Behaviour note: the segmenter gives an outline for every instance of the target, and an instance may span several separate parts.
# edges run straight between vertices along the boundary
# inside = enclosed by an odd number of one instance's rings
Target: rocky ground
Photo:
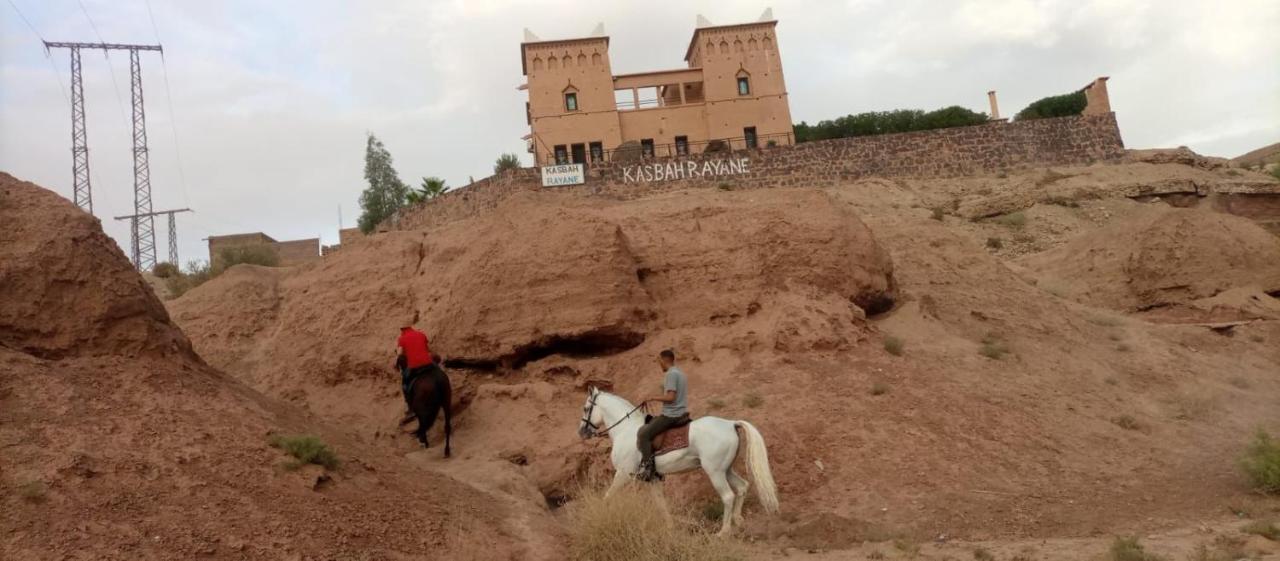
[[[76,448],[57,426],[36,380],[50,371],[82,369],[44,341],[97,341],[121,332],[153,333],[110,346],[111,357],[164,341],[215,394],[223,414],[199,416],[181,377],[144,392],[133,384],[104,383],[107,389],[163,402],[172,430],[151,427],[162,451],[190,444],[189,427],[235,425],[217,430],[217,469],[186,476],[196,485],[257,507],[259,524],[304,524],[305,520],[265,506],[281,495],[338,506],[367,526],[385,525],[376,489],[429,506],[418,522],[436,528],[490,528],[487,541],[467,531],[445,545],[461,555],[480,555],[479,543],[492,543],[507,555],[557,557],[561,511],[587,473],[605,468],[607,442],[577,440],[576,431],[585,385],[598,383],[632,399],[653,392],[659,378],[652,356],[674,347],[689,375],[694,413],[750,419],[765,435],[783,503],[783,514],[767,518],[750,499],[742,539],[762,558],[974,558],[979,547],[1003,559],[1075,559],[1101,554],[1116,534],[1138,534],[1157,552],[1180,559],[1200,545],[1236,540],[1261,555],[1271,542],[1243,542],[1240,519],[1273,517],[1280,503],[1252,494],[1234,461],[1256,428],[1280,429],[1275,400],[1280,394],[1280,240],[1255,220],[1218,212],[1214,192],[1280,193],[1273,179],[1179,151],[1137,153],[1127,163],[1020,171],[956,180],[865,180],[827,189],[691,190],[626,201],[526,193],[507,200],[491,213],[428,230],[381,233],[306,267],[283,269],[238,266],[166,305],[180,333],[152,303],[139,304],[149,321],[82,333],[71,324],[40,332],[31,318],[44,300],[0,317],[0,348],[27,378],[7,377],[1,398],[18,405],[5,440],[27,454],[0,459],[7,490],[37,479],[106,517],[115,493],[61,480],[51,449]],[[452,460],[394,428],[402,407],[391,356],[400,317],[416,313],[460,391]],[[304,427],[334,442],[348,460],[315,491],[273,468],[264,434],[275,427]],[[670,477],[664,489],[674,505],[697,512],[712,496],[701,473]],[[307,556],[360,542],[344,519],[318,520],[342,530],[324,540],[279,539]],[[188,464],[176,464],[150,482],[156,494],[133,500],[148,516],[169,498],[159,495]],[[13,498],[24,520],[75,518],[72,512]],[[119,426],[133,427],[158,404],[108,408]],[[75,286],[27,268],[7,276],[28,286]],[[138,454],[134,428],[103,436],[119,454]],[[33,547],[44,524],[28,524],[5,547]],[[115,358],[118,379],[149,380],[129,363]],[[387,558],[412,556],[412,542],[384,544]],[[91,481],[147,479],[118,467]],[[238,540],[262,553],[273,545],[260,533]],[[0,236],[0,252],[31,235]],[[144,286],[124,273],[109,286]],[[432,495],[443,485],[458,495]]]

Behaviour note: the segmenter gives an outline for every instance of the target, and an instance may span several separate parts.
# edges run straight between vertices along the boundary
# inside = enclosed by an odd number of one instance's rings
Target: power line
[[[171,131],[174,139],[175,154],[179,173],[179,183],[186,205],[190,205],[184,166],[181,154],[179,138],[176,122],[176,114],[174,107],[168,75],[167,65],[163,51],[161,52],[162,72],[170,118]],[[149,18],[157,44],[162,44],[154,16],[150,0],[145,1]]]
[[[23,13],[13,2],[12,0],[6,0],[9,4],[17,13],[22,21],[27,25],[30,30],[34,33],[43,41],[43,38],[40,34]]]
[[[107,61],[110,76],[113,84],[113,88],[118,101],[118,107],[122,121],[122,123],[126,121],[123,109],[123,99],[121,95],[119,85],[115,75],[114,66],[109,56],[109,51],[105,49],[103,51],[104,57]],[[98,38],[100,43],[106,43],[81,0],[76,1],[94,33]]]

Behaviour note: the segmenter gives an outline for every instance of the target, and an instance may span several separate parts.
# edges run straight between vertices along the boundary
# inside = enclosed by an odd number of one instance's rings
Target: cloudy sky
[[[261,230],[279,239],[319,236],[332,244],[341,214],[347,227],[355,224],[362,182],[365,133],[376,133],[390,149],[401,177],[414,185],[425,175],[439,175],[454,187],[489,174],[498,153],[516,152],[530,165],[521,137],[526,132],[518,46],[525,26],[547,39],[585,35],[600,21],[611,37],[613,69],[620,73],[679,67],[697,13],[718,24],[755,20],[765,7],[773,6],[794,118],[811,122],[854,112],[959,105],[986,112],[986,90],[998,89],[1003,113],[1011,114],[1039,97],[1076,90],[1097,76],[1106,75],[1123,136],[1129,147],[1189,146],[1202,153],[1231,157],[1280,139],[1280,2],[1273,0],[834,0],[596,2],[489,0],[341,2],[335,1],[6,0],[0,7],[0,169],[72,197],[67,51],[46,54],[39,40],[162,43],[166,54],[143,53],[154,208],[192,207],[197,212],[179,217],[182,260],[207,257],[201,237]],[[132,212],[128,54],[83,53],[95,211],[118,242],[127,244],[127,227],[109,217]],[[165,259],[166,229],[157,224],[159,258]]]

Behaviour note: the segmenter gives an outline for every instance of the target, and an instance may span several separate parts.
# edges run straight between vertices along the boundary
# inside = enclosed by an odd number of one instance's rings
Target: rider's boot
[[[637,478],[645,482],[661,481],[664,477],[657,472],[655,459],[646,459],[641,462],[639,474],[637,474]]]
[[[403,426],[413,421],[416,417],[415,413],[409,408],[407,408],[405,415],[400,422],[400,426]]]

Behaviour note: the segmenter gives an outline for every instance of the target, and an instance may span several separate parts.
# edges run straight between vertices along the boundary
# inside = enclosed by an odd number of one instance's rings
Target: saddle
[[[687,448],[689,444],[689,430],[692,419],[687,414],[672,427],[660,433],[653,438],[654,453],[655,457],[677,450]],[[653,415],[646,414],[645,419],[645,425],[652,421]]]

